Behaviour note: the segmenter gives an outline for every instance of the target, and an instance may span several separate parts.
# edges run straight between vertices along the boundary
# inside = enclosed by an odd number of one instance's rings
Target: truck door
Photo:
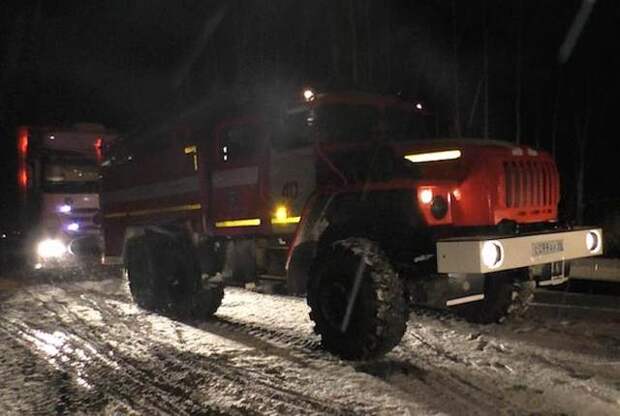
[[[268,163],[267,159],[269,155],[266,151],[266,130],[260,120],[250,119],[240,119],[233,122],[224,123],[216,129],[215,136],[214,162],[210,180],[211,184],[211,216],[216,234],[222,235],[241,234],[253,234],[268,224],[266,205],[268,197],[265,193],[267,187],[268,175],[263,174]]]

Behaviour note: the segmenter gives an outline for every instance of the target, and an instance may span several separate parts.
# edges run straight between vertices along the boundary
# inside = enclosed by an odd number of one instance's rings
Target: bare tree
[[[523,0],[518,0],[517,34],[516,67],[516,72],[515,76],[516,80],[515,91],[515,140],[517,144],[521,144],[521,111],[522,89],[522,75],[523,35]]]
[[[372,26],[370,16],[371,0],[366,0],[364,3],[364,14],[366,27],[367,53],[367,57],[366,61],[367,65],[366,72],[366,80],[367,84],[371,85],[373,80],[374,51],[372,40],[373,39]]]
[[[484,119],[483,126],[483,138],[489,138],[489,73],[488,66],[489,68],[488,49],[488,2],[485,0],[483,5],[484,9],[483,18],[483,73],[484,85],[484,108],[483,115]]]
[[[452,22],[453,36],[452,42],[453,44],[453,71],[454,93],[454,124],[456,137],[461,137],[461,128],[460,105],[460,90],[459,85],[460,81],[459,72],[458,46],[457,19],[457,13],[456,0],[451,1]]]
[[[353,82],[356,86],[358,83],[358,50],[357,21],[356,11],[355,7],[356,1],[352,0],[349,0],[349,19],[351,34],[351,61],[352,76]]]
[[[336,7],[331,7],[327,9],[330,22],[329,26],[329,43],[331,46],[331,53],[329,77],[332,82],[339,79],[341,75],[341,57],[340,36],[338,32],[339,23],[338,20],[338,11]]]
[[[588,132],[592,109],[588,103],[585,112],[582,116],[578,115],[575,116],[575,125],[577,154],[576,167],[577,176],[576,197],[576,216],[578,224],[583,224],[585,207],[585,200],[584,196],[585,190],[585,172]]]
[[[387,85],[391,85],[392,63],[392,45],[391,41],[392,37],[391,29],[391,8],[389,7],[390,3],[389,1],[385,1],[384,5],[386,12],[386,28],[387,32],[385,37],[386,43],[385,47],[386,53],[386,58],[385,63],[387,71],[386,72],[386,77]]]
[[[560,108],[560,101],[562,89],[562,73],[561,68],[558,71],[557,78],[557,82],[554,101],[553,107],[551,129],[551,153],[555,158],[557,151],[557,142],[558,120]]]
[[[467,129],[470,133],[472,130],[476,112],[478,105],[480,94],[484,81],[484,76],[482,76],[479,81],[476,90],[471,107],[471,109],[467,127]]]

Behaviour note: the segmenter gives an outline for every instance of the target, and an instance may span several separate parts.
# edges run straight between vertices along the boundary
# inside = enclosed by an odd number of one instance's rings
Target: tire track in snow
[[[492,404],[494,397],[496,405],[501,405],[505,412],[530,413],[581,413],[577,409],[583,409],[600,414],[616,414],[620,409],[620,401],[616,402],[610,388],[603,388],[607,393],[600,392],[596,383],[580,386],[576,383],[557,383],[556,379],[562,379],[567,370],[553,364],[556,360],[541,360],[550,350],[529,344],[526,336],[513,332],[520,327],[501,325],[481,326],[467,323],[457,319],[441,319],[428,321],[421,317],[420,323],[415,323],[414,330],[406,335],[414,337],[405,340],[401,348],[410,350],[403,355],[415,355],[425,362],[424,369],[434,368],[444,375],[444,380],[439,383],[438,388],[449,386],[452,378],[480,392],[471,391],[472,402],[479,401],[480,397],[490,396]],[[576,362],[585,359],[578,355],[568,354]],[[449,349],[448,355],[440,353]]]
[[[537,356],[548,358],[541,346],[524,346],[530,338],[501,326],[481,327],[444,316],[433,318],[413,316],[403,343],[383,360],[367,363],[343,362],[320,349],[318,337],[313,336],[302,299],[264,295],[233,289],[228,292],[216,320],[186,325],[137,309],[126,294],[102,290],[96,285],[71,284],[59,289],[34,289],[32,300],[21,306],[20,321],[32,329],[55,328],[78,338],[78,345],[91,345],[103,356],[112,354],[117,365],[123,365],[142,382],[157,384],[150,389],[134,383],[126,392],[125,407],[139,409],[144,413],[166,413],[153,407],[146,411],[146,404],[133,403],[143,390],[150,394],[169,394],[173,405],[188,413],[206,409],[236,414],[264,414],[275,413],[298,414],[390,414],[415,409],[411,414],[486,414],[579,413],[571,406],[574,400],[591,401],[595,404],[590,410],[603,410],[598,414],[613,414],[608,391],[587,391],[588,381],[581,380],[542,392],[545,385],[536,378],[539,371],[546,376],[566,376],[565,363],[578,358],[542,362]],[[299,370],[304,368],[331,380],[326,386],[339,386],[332,381],[342,376],[342,385],[349,382],[358,394],[349,393],[327,400],[306,383],[313,383]],[[108,371],[110,381],[99,384],[109,389],[101,394],[112,394],[114,389],[105,383],[132,383],[129,378],[114,378],[114,372]],[[179,389],[160,393],[157,383]],[[222,402],[208,395],[212,392],[221,392]],[[391,408],[380,409],[381,403],[399,403]],[[301,374],[285,374],[291,368]],[[190,397],[186,403],[178,397]],[[597,405],[604,400],[606,408]],[[192,401],[200,406],[194,410]]]
[[[47,302],[40,299],[50,316],[56,317],[54,326],[78,338],[83,347],[86,343],[101,351],[101,354],[113,355],[117,364],[136,379],[146,381],[149,385],[141,381],[139,389],[147,390],[152,385],[158,388],[161,396],[161,392],[181,397],[189,395],[195,386],[184,385],[180,379],[173,387],[162,382],[160,375],[155,373],[159,368],[168,372],[175,368],[177,372],[198,373],[199,378],[218,378],[229,384],[228,389],[232,386],[242,395],[244,389],[251,388],[254,395],[262,395],[265,402],[281,401],[276,406],[288,410],[293,414],[304,413],[331,414],[346,414],[351,413],[341,406],[329,404],[278,385],[279,380],[266,378],[258,379],[252,372],[230,366],[217,364],[210,360],[201,360],[192,364],[186,362],[187,356],[183,353],[178,353],[169,348],[160,346],[145,352],[143,348],[137,348],[135,353],[149,354],[158,360],[158,366],[151,372],[144,371],[145,362],[134,363],[117,350],[110,347],[110,341],[119,345],[127,342],[127,336],[149,339],[149,331],[145,331],[142,325],[135,326],[135,316],[129,318],[133,321],[133,325],[121,315],[101,302],[92,299],[81,294],[80,301],[99,311],[104,321],[108,320],[110,325],[118,326],[120,320],[130,333],[113,334],[108,332],[94,335],[87,329],[90,323],[66,308],[68,303],[65,299],[55,299]],[[166,408],[165,411],[175,410],[174,413],[179,413],[183,408]],[[73,315],[67,323],[68,314]],[[245,414],[250,409],[243,409]]]
[[[72,390],[76,397],[69,399],[77,408],[71,410],[96,411],[110,402],[117,401],[125,405],[125,407],[144,414],[168,414],[191,415],[206,414],[225,414],[214,409],[208,409],[198,403],[185,403],[186,399],[172,386],[157,381],[153,375],[138,369],[126,359],[115,361],[103,357],[93,346],[73,334],[62,340],[62,346],[55,351],[51,352],[56,346],[47,343],[50,334],[19,323],[3,320],[2,330],[31,351],[36,344],[44,351],[42,358],[59,371],[78,381],[70,384],[77,384]],[[201,413],[194,410],[200,407],[204,408]],[[103,398],[99,393],[104,393]],[[83,366],[83,370],[77,370]],[[88,391],[94,391],[93,395]]]
[[[224,379],[228,379],[231,383],[246,385],[255,389],[257,385],[267,389],[264,393],[265,397],[273,398],[277,395],[288,396],[287,399],[292,399],[285,402],[288,406],[300,401],[305,402],[306,406],[298,407],[298,410],[308,410],[317,411],[321,413],[344,414],[350,413],[341,406],[329,406],[309,396],[278,386],[278,381],[271,378],[265,380],[261,380],[256,376],[265,376],[250,369],[241,369],[235,366],[230,365],[226,366],[214,363],[212,359],[208,361],[201,360],[193,364],[199,365],[202,370],[208,373],[215,373]],[[179,355],[187,356],[188,352],[179,352],[179,354],[165,354],[158,357],[172,366],[181,368],[187,371],[196,371],[197,367],[187,365],[186,360],[181,359]],[[100,304],[92,300],[88,300],[92,307],[97,309],[105,315],[113,316],[112,321],[118,322],[120,316],[110,314],[110,310],[102,308]],[[230,323],[219,321],[224,328],[231,329],[235,327],[234,323]],[[141,331],[146,338],[150,335],[141,327],[138,327],[136,331]],[[262,346],[269,352],[273,352],[273,346]],[[289,359],[293,358],[289,353],[284,358]],[[253,338],[255,331],[254,329],[250,334]],[[265,331],[265,333],[278,333]],[[133,328],[134,334],[137,328]],[[219,359],[224,358],[219,355]]]

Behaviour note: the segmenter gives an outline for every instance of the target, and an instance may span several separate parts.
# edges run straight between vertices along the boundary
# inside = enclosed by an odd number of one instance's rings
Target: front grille
[[[549,162],[529,161],[507,161],[503,163],[505,183],[505,197],[504,201],[507,208],[546,207],[558,204],[559,190],[559,186],[556,172],[553,164]]]

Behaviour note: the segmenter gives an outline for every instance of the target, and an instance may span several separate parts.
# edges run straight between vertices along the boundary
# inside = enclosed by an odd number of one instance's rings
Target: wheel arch
[[[171,222],[150,224],[132,225],[127,226],[124,232],[122,249],[121,254],[121,261],[123,265],[126,265],[127,257],[127,251],[128,243],[131,239],[149,234],[156,234],[170,238],[178,241],[184,239],[189,239],[192,247],[196,248],[199,238],[199,234],[191,230],[187,222],[181,221],[173,221]],[[197,256],[197,254],[194,250],[194,255]]]

